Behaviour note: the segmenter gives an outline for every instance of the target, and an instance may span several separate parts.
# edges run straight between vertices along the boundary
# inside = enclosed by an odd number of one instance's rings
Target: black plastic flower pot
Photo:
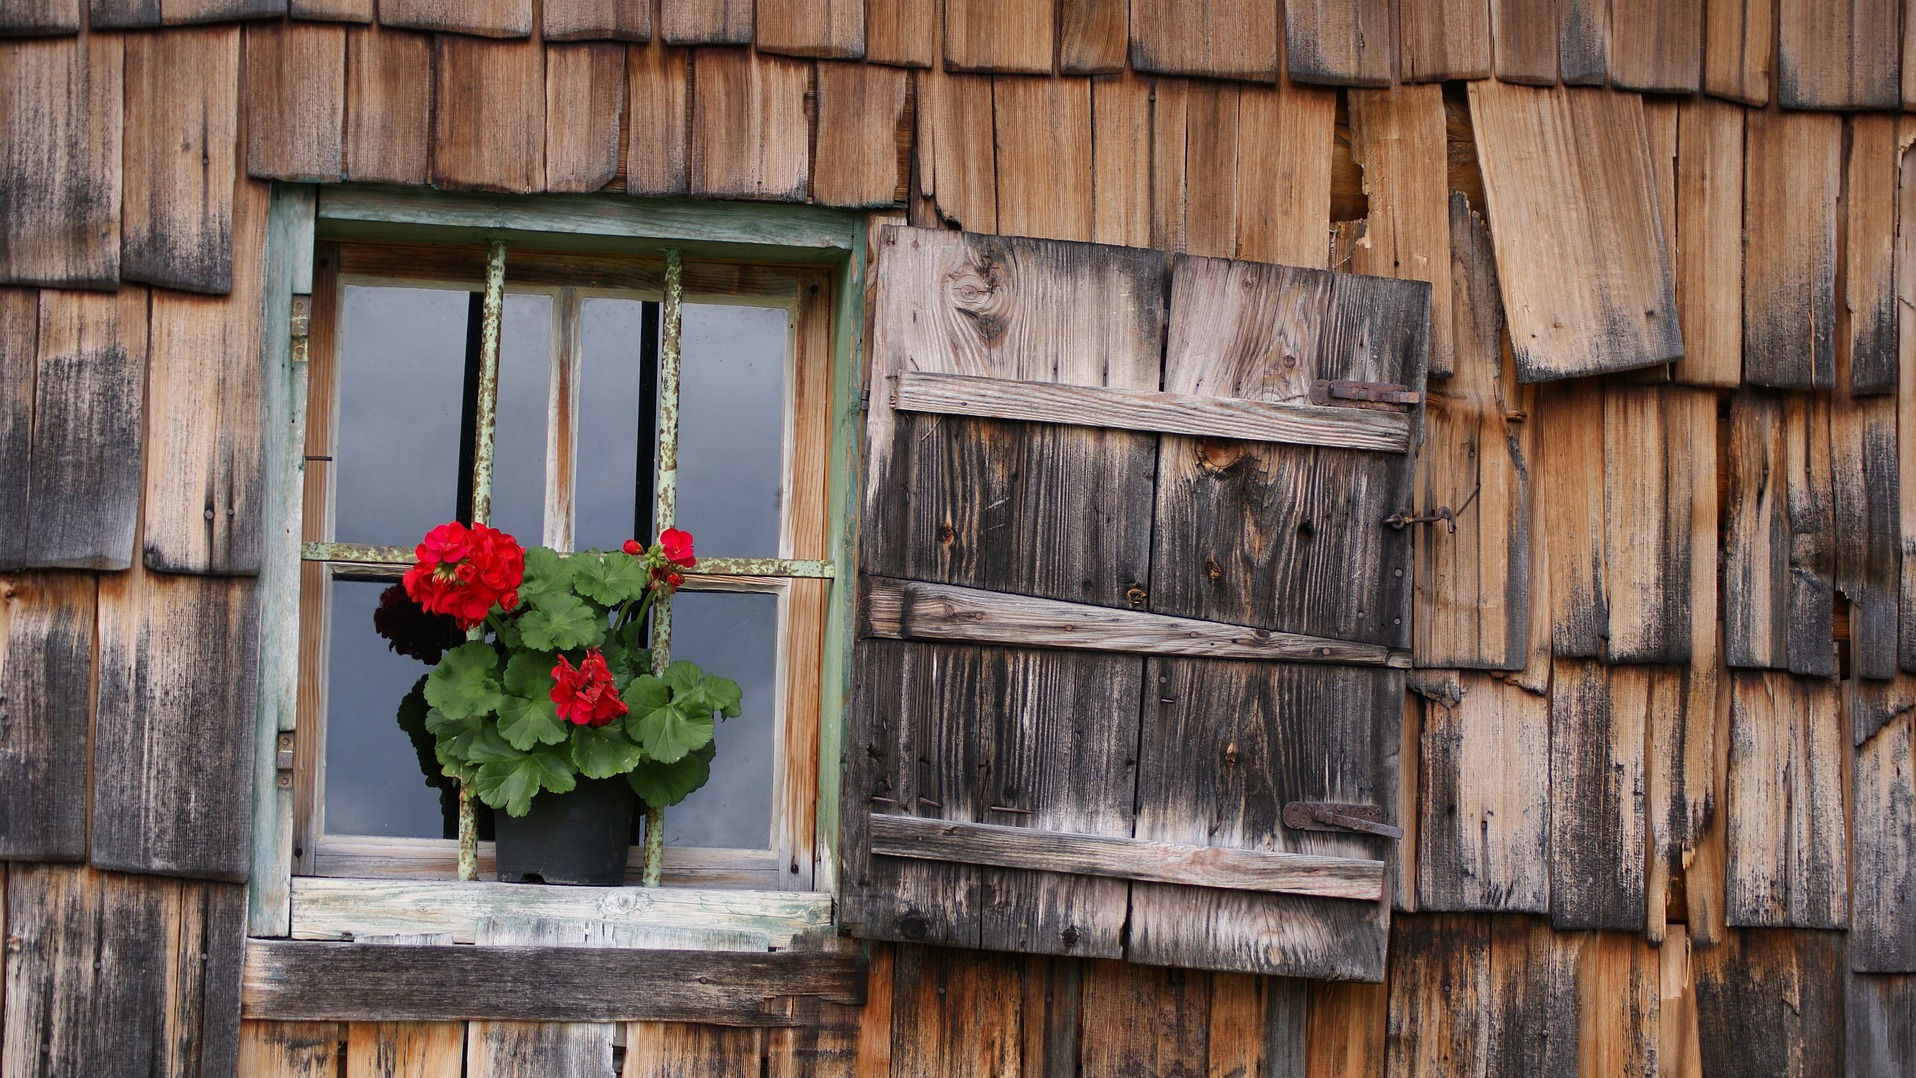
[[[495,813],[497,877],[502,882],[610,886],[623,884],[637,798],[624,777],[596,780],[580,778],[574,790],[561,794],[544,791],[533,798],[527,816],[517,818],[502,810]]]

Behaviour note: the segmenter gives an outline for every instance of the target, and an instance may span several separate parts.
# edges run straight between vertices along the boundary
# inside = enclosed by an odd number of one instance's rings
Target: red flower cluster
[[[578,725],[595,727],[604,725],[628,713],[628,708],[619,695],[603,654],[598,648],[589,648],[578,667],[574,667],[564,655],[560,655],[551,672],[555,682],[549,698],[557,705],[557,717]]]
[[[667,562],[673,565],[689,568],[694,566],[696,562],[693,551],[693,538],[690,533],[674,528],[667,528],[660,534],[660,543]]]
[[[524,551],[510,534],[479,524],[469,527],[453,521],[433,528],[416,548],[416,563],[402,578],[407,594],[428,613],[450,615],[463,631],[482,623],[495,604],[508,611],[518,605],[518,588],[524,577]]]

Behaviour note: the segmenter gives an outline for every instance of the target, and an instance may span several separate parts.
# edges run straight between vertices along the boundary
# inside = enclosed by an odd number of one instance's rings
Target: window
[[[825,910],[831,859],[817,837],[836,830],[819,812],[821,782],[835,785],[836,743],[845,620],[837,576],[847,483],[833,479],[857,410],[833,357],[851,273],[845,255],[852,232],[822,215],[765,224],[754,210],[714,207],[683,211],[692,236],[675,243],[629,199],[605,223],[645,237],[579,237],[551,204],[594,200],[531,200],[525,224],[561,220],[559,232],[522,228],[502,238],[423,224],[367,229],[340,220],[392,213],[373,197],[348,190],[321,201],[314,248],[299,532],[296,750],[292,752],[290,851],[292,935],[342,935],[337,924],[300,923],[302,885],[333,895],[352,881],[451,880],[457,862],[456,795],[396,719],[400,702],[428,666],[392,652],[372,627],[380,596],[405,570],[418,537],[437,522],[474,518],[475,498],[487,494],[481,432],[492,412],[489,522],[531,545],[605,550],[673,523],[697,536],[699,562],[662,620],[671,653],[737,679],[745,693],[745,713],[722,724],[711,782],[665,814],[666,885],[807,893]],[[496,394],[478,384],[489,285],[501,291]],[[810,249],[781,250],[766,238],[834,229],[839,235]],[[488,821],[482,820],[479,880],[491,879]],[[638,882],[642,859],[635,848],[627,882]]]

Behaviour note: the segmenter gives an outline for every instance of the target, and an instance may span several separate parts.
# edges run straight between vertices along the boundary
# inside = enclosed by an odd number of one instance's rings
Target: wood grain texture
[[[733,50],[701,50],[695,60],[696,93],[692,103],[688,148],[690,192],[695,196],[804,202],[809,193],[810,129],[805,112],[811,80],[811,65],[799,61],[754,55]]]
[[[652,3],[632,0],[543,0],[541,11],[541,38],[546,41],[607,40],[645,42],[652,38]]]
[[[1781,1074],[1835,1074],[1842,1071],[1845,981],[1842,934],[1830,932],[1752,930],[1735,934],[1723,945],[1697,951],[1693,957],[1703,1074],[1731,1078],[1756,1078]]]
[[[1849,872],[1852,886],[1848,951],[1851,969],[1861,972],[1909,973],[1916,970],[1916,921],[1908,916],[1909,895],[1916,893],[1916,755],[1912,755],[1912,716],[1906,712],[1896,716],[1856,749],[1851,776],[1852,825]]]
[[[983,1078],[1018,1073],[1022,1060],[1022,993],[1020,984],[1021,960],[1009,955],[902,946],[896,950],[890,1073],[900,1075],[938,1075],[953,1078]]]
[[[254,177],[301,181],[335,181],[342,178],[344,116],[346,104],[346,30],[344,26],[302,22],[248,24],[244,31],[241,97],[246,103],[246,172]]]
[[[1900,534],[1896,404],[1887,397],[1854,398],[1840,389],[1832,395],[1830,416],[1832,584],[1836,592],[1848,598],[1849,669],[1852,676],[1885,681],[1896,676],[1899,642]]]
[[[125,46],[126,130],[124,149],[121,273],[124,279],[198,292],[225,293],[232,285],[232,186],[236,171],[240,30],[232,28],[175,30],[160,35],[131,35]]]
[[[1607,670],[1594,663],[1560,659],[1555,666],[1550,702],[1550,896],[1552,925],[1559,929],[1593,928],[1642,929],[1644,916],[1645,830],[1645,709],[1615,697]]]
[[[1703,89],[1711,94],[1747,104],[1762,106],[1770,100],[1776,45],[1776,6],[1773,0],[1706,0]]]
[[[1842,772],[1846,738],[1835,686],[1777,673],[1734,674],[1727,810],[1727,918],[1731,925],[1805,928],[1842,926],[1846,921],[1848,886]]]
[[[888,206],[904,200],[908,173],[912,130],[906,125],[910,78],[906,72],[876,65],[824,62],[817,65],[817,148],[812,164],[811,186],[813,201],[825,205],[860,207]]]
[[[938,51],[937,32],[938,6],[912,0],[866,0],[866,61],[873,63],[920,68],[932,67]]]
[[[997,221],[1000,232],[1066,240],[1090,240],[1092,232],[1091,81],[1087,79],[1044,79],[994,77],[992,94],[997,173]]]
[[[111,289],[119,276],[122,181],[123,38],[115,33],[11,42],[0,53],[0,282]]]
[[[1335,85],[1388,87],[1392,81],[1396,56],[1394,7],[1385,0],[1357,0],[1348,3],[1337,0],[1291,0],[1283,6],[1287,52],[1286,73],[1291,82]]]
[[[97,867],[240,881],[249,874],[255,681],[231,676],[229,670],[249,668],[257,648],[257,596],[253,581],[137,573],[103,583],[100,596],[99,668],[101,672],[94,737],[91,860]]]
[[[689,55],[685,50],[669,49],[657,43],[628,47],[628,84],[627,125],[629,132],[626,189],[631,195],[683,195],[687,186],[689,167],[687,156],[688,102],[691,89]]]
[[[1538,381],[1651,366],[1683,355],[1667,254],[1647,154],[1641,100],[1633,95],[1566,89],[1529,89],[1496,82],[1477,82],[1469,88],[1473,128],[1483,173],[1506,313],[1520,379]],[[1560,176],[1580,176],[1581,198],[1555,197]]]
[[[1491,14],[1489,0],[1400,0],[1398,11],[1398,75],[1404,83],[1481,78],[1490,75],[1492,68]]]
[[[1443,692],[1422,691],[1420,812],[1417,853],[1417,897],[1419,910],[1545,913],[1549,911],[1549,769],[1534,766],[1535,747],[1546,744],[1551,732],[1549,700],[1480,673],[1445,676]]]
[[[32,289],[0,287],[0,567],[16,567],[23,563],[29,518],[27,509],[33,434],[34,393],[37,367],[39,291]]]
[[[916,141],[919,196],[930,198],[937,222],[975,232],[997,232],[996,164],[992,115],[992,79],[980,76],[947,74],[936,70],[916,74]]]
[[[160,0],[87,0],[88,16],[87,21],[90,29],[116,29],[150,27],[160,26],[161,17]]]
[[[1058,36],[1059,70],[1065,74],[1113,74],[1124,71],[1128,41],[1128,4],[1119,0],[1061,0],[1058,11]]]
[[[703,45],[718,44],[741,45],[750,43],[754,30],[754,0],[660,0],[660,39],[668,45]]]
[[[466,1028],[460,1023],[360,1022],[348,1024],[345,1042],[345,1078],[456,1078],[463,1073]]]
[[[1564,658],[1593,658],[1601,655],[1608,626],[1609,599],[1604,590],[1605,476],[1590,458],[1587,447],[1602,444],[1604,427],[1604,393],[1599,385],[1589,382],[1568,382],[1538,387],[1533,420],[1542,442],[1539,478],[1532,488],[1542,525],[1540,538],[1547,552],[1548,602],[1552,654]]]
[[[1194,1074],[1209,1073],[1211,976],[1109,962],[1088,962],[1084,967],[1082,1021],[1106,1034],[1084,1039],[1081,1074],[1088,1078],[1111,1078],[1118,1075],[1175,1073],[1182,1068]]]
[[[1844,1007],[1848,1035],[1844,1063],[1847,1073],[1858,1078],[1893,1078],[1916,1068],[1916,978],[1908,975],[1872,975],[1850,974]]]
[[[1557,43],[1562,21],[1561,0],[1489,0],[1496,74],[1502,81],[1547,86],[1556,83],[1558,72]]]
[[[1463,194],[1452,192],[1449,202],[1454,373],[1447,379],[1432,378],[1418,461],[1418,505],[1423,512],[1437,507],[1468,508],[1455,516],[1455,527],[1419,528],[1415,536],[1414,654],[1420,666],[1515,670],[1524,664],[1531,562],[1530,507],[1531,468],[1514,414],[1523,411],[1522,393],[1502,343],[1503,317],[1490,238],[1481,218],[1471,211]]]
[[[235,284],[229,297],[202,297],[157,290],[151,298],[147,388],[146,459],[170,461],[169,467],[146,469],[143,559],[148,568],[171,572],[257,573],[261,556],[261,365],[259,361],[267,185],[242,179],[235,194]]]
[[[943,58],[946,71],[1049,74],[1053,69],[1056,35],[1056,6],[1046,0],[945,0],[943,18]]]
[[[1808,0],[1780,0],[1777,11],[1777,42],[1776,97],[1783,108],[1850,109],[1897,108],[1901,102],[1901,42],[1897,29],[1903,6],[1898,0],[1841,0],[1835,3],[1819,3]]]
[[[0,35],[33,36],[77,33],[81,25],[81,0],[21,0],[0,13]]]
[[[1916,166],[1916,161],[1906,149],[1899,151],[1898,215],[1894,270],[1898,316],[1898,384],[1916,387]],[[1899,437],[1897,444],[1898,464],[1898,522],[1902,539],[1899,606],[1899,669],[1905,672],[1916,671],[1916,438]],[[1898,431],[1916,431],[1916,393],[1897,393]]]
[[[622,142],[621,116],[627,90],[626,48],[611,42],[573,45],[550,45],[545,50],[545,74],[546,116],[563,118],[563,122],[545,124],[544,189],[553,192],[592,192],[604,188],[616,176]]]
[[[630,1025],[620,1078],[693,1078],[707,1074],[752,1074],[764,1064],[766,1030],[693,1023],[663,1023],[649,1022]]]
[[[1839,672],[1834,637],[1835,503],[1831,453],[1831,423],[1828,399],[1786,394],[1783,406],[1787,509],[1790,528],[1787,666],[1792,673],[1831,678]],[[1884,485],[1879,467],[1875,486],[1879,491]]]
[[[434,38],[434,100],[431,160],[435,187],[526,194],[543,186],[546,133],[545,50],[538,42],[496,41],[445,33]]]
[[[369,24],[374,21],[375,0],[288,0],[287,13],[297,19],[336,21]]]
[[[519,945],[477,947],[254,941],[247,944],[242,996],[246,1017],[402,1021],[477,1019],[576,1022],[637,1020],[706,1021],[740,1025],[775,1025],[790,1021],[789,1011],[774,997],[811,994],[853,1005],[863,1000],[863,962],[855,956],[799,951],[761,953]]]
[[[1732,667],[1787,668],[1789,659],[1791,577],[1789,570],[1791,546],[1788,469],[1783,402],[1778,394],[1757,390],[1739,393],[1731,400],[1726,534],[1724,545],[1724,602],[1726,661]]]
[[[1093,218],[1091,238],[1096,242],[1148,247],[1151,241],[1152,206],[1151,201],[1151,83],[1137,76],[1092,81]]]
[[[1745,242],[1744,287],[1744,379],[1752,384],[1794,389],[1829,388],[1834,382],[1837,250],[1837,207],[1842,181],[1842,122],[1835,116],[1806,113],[1749,112],[1746,121],[1744,220],[1770,222],[1765,228],[1750,230]]]
[[[0,577],[0,699],[4,699],[6,722],[0,725],[0,856],[10,860],[80,861],[86,857],[86,829],[89,704],[88,693],[61,690],[91,684],[94,672],[95,584],[92,574],[42,573]]]
[[[1132,67],[1139,72],[1192,75],[1269,82],[1279,76],[1282,35],[1278,5],[1267,0],[1135,0],[1131,6],[1130,57]]]
[[[208,884],[101,874],[85,868],[15,862],[7,867],[4,904],[9,942],[4,992],[7,1013],[0,1059],[9,1078],[45,1078],[73,1074],[139,1074],[182,1077],[233,1072],[238,1063],[237,985],[244,918],[243,888],[229,884]]]
[[[584,1078],[613,1078],[613,1024],[605,1022],[525,1021],[473,1021],[466,1026],[466,1073],[473,1078],[537,1078],[544,1075],[578,1075]],[[491,919],[481,923],[478,942],[481,947],[511,946],[587,952],[617,945],[611,925]]]
[[[338,1023],[242,1020],[238,1072],[253,1078],[336,1078],[341,1068],[341,1029]]]
[[[533,23],[533,0],[379,0],[379,23],[396,28],[444,32],[500,38],[523,38],[531,34]]]
[[[1607,63],[1611,85],[1618,89],[1663,93],[1695,93],[1700,86],[1704,47],[1704,4],[1700,2],[1671,4],[1650,0],[1613,0],[1610,12],[1610,43]]]
[[[1675,210],[1677,241],[1674,259],[1676,297],[1686,353],[1673,367],[1674,380],[1687,384],[1732,389],[1742,381],[1742,325],[1744,109],[1708,98],[1697,98],[1677,104],[1678,133]]]
[[[346,177],[357,182],[422,185],[429,181],[432,138],[433,49],[431,36],[372,27],[347,29],[346,103],[342,169]]]
[[[1709,730],[1715,710],[1707,706],[1697,723],[1691,721],[1690,709],[1696,704],[1688,692],[1687,669],[1667,666],[1612,666],[1607,673],[1613,715],[1625,717],[1616,726],[1644,731],[1644,758],[1641,770],[1645,858],[1643,935],[1652,944],[1664,944],[1669,930],[1668,913],[1673,887],[1681,893],[1682,874],[1695,840],[1695,829],[1707,810],[1710,791],[1705,777],[1702,789],[1694,788],[1690,739],[1698,737],[1697,725]],[[1708,761],[1708,738],[1697,753]]]
[[[1419,1076],[1481,1072],[1488,1063],[1490,1047],[1486,1039],[1488,1010],[1498,998],[1490,982],[1491,940],[1489,919],[1480,915],[1433,914],[1399,918],[1391,933],[1393,967],[1389,985],[1387,1056],[1384,1070],[1367,1072]]]
[[[1605,1073],[1580,1070],[1586,1018],[1595,1019],[1600,1001],[1585,1002],[1581,981],[1589,944],[1599,934],[1556,932],[1540,918],[1490,918],[1489,985],[1480,991],[1482,1021],[1487,1027],[1486,1045],[1478,1050],[1499,1064],[1496,1069],[1508,1075]],[[1441,1056],[1431,1061],[1441,1067]]]
[[[1359,243],[1349,266],[1351,272],[1426,281],[1431,285],[1428,373],[1433,377],[1448,376],[1455,370],[1452,315],[1451,216],[1445,191],[1446,121],[1440,86],[1406,87],[1387,92],[1355,90],[1348,94],[1352,156],[1363,173],[1368,210],[1363,241]]]
[[[824,0],[818,3],[799,0],[757,0],[754,44],[761,52],[830,58],[858,58],[865,54],[865,0]]]
[[[1713,495],[1716,418],[1716,401],[1712,394],[1681,389],[1615,385],[1606,388],[1602,407],[1605,445],[1603,591],[1608,600],[1607,656],[1612,663],[1680,663],[1691,659],[1692,627],[1693,612],[1693,596],[1701,577],[1716,578],[1715,559],[1693,566],[1692,510],[1702,484]]]
[[[1858,115],[1850,119],[1844,195],[1844,302],[1838,313],[1845,330],[1838,339],[1838,364],[1847,363],[1847,387],[1855,395],[1894,393],[1898,382],[1898,318],[1896,309],[1895,258],[1897,191],[1902,155],[1896,118],[1885,115]]]
[[[285,16],[288,12],[288,0],[161,0],[161,21],[168,25],[214,22],[236,19],[268,19]]]

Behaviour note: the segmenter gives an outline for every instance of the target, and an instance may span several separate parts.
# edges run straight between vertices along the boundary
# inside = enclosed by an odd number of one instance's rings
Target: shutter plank
[[[123,278],[197,292],[224,293],[231,287],[231,213],[237,139],[240,32],[236,27],[129,36],[124,54],[127,92],[121,268]]]
[[[1703,1074],[1728,1078],[1766,1078],[1790,1074],[1841,1074],[1844,1031],[1843,935],[1833,932],[1749,932],[1736,933],[1725,944],[1698,951],[1694,958]]]
[[[1133,70],[1162,74],[1181,74],[1269,82],[1279,77],[1282,34],[1279,6],[1270,0],[1132,0],[1130,58]]]
[[[755,45],[762,52],[832,58],[858,58],[865,54],[865,2],[861,0],[757,0]]]
[[[1056,25],[1056,6],[1048,0],[945,0],[943,55],[946,71],[1050,74],[1053,68]]]
[[[1855,398],[1840,390],[1832,396],[1830,418],[1833,564],[1832,583],[1849,601],[1850,674],[1855,677],[1883,680],[1895,677],[1897,669],[1900,569],[1899,488],[1896,405],[1892,399],[1880,397]]]
[[[1845,737],[1836,686],[1777,673],[1733,674],[1727,810],[1727,919],[1732,925],[1831,929],[1845,925],[1847,847],[1841,777]]]
[[[921,68],[931,67],[936,53],[936,18],[939,7],[916,0],[866,0],[866,40],[865,59],[871,63]]]
[[[1693,566],[1693,506],[1699,496],[1698,484],[1714,484],[1715,397],[1706,392],[1613,384],[1603,390],[1604,474],[1603,594],[1608,601],[1607,655],[1612,663],[1680,663],[1691,659],[1693,594],[1703,574],[1715,578],[1715,561]]]
[[[540,189],[544,179],[544,153],[546,138],[545,51],[539,42],[493,41],[453,34],[435,35],[432,159],[434,185],[449,189],[526,193]]]
[[[1091,80],[1002,77],[993,79],[992,98],[998,180],[998,228],[1005,233],[1068,240],[1090,240],[1092,235]]]
[[[1724,575],[1725,659],[1730,667],[1782,668],[1788,665],[1790,590],[1790,530],[1782,400],[1778,395],[1760,390],[1741,391],[1731,399]]]
[[[1608,928],[1635,931],[1643,929],[1645,909],[1645,730],[1648,717],[1640,683],[1631,675],[1590,662],[1559,660],[1554,667],[1550,700],[1550,884],[1551,924],[1558,929]]]
[[[1115,74],[1124,71],[1128,40],[1128,8],[1124,0],[1060,0],[1058,16],[1059,30],[1059,69],[1064,74]]]
[[[1897,32],[1902,4],[1897,0],[1780,0],[1777,11],[1777,100],[1786,109],[1840,109],[1897,108],[1901,102],[1900,41]]]
[[[1705,0],[1705,41],[1703,87],[1705,92],[1747,104],[1760,106],[1769,102],[1772,64],[1776,49],[1775,0]]]
[[[1589,460],[1590,447],[1601,445],[1604,437],[1603,388],[1587,380],[1541,386],[1535,396],[1534,421],[1543,445],[1534,492],[1540,511],[1548,577],[1551,652],[1559,658],[1595,658],[1602,654],[1609,602],[1604,589],[1604,476]]]
[[[159,291],[151,296],[146,460],[170,462],[167,467],[146,469],[143,560],[148,568],[170,572],[257,573],[261,557],[261,298],[267,185],[242,179],[235,197],[235,274],[232,294],[222,299]]]
[[[991,79],[983,77],[928,71],[917,75],[917,147],[920,194],[932,198],[938,221],[971,232],[997,232],[996,178]]]
[[[1896,392],[1898,377],[1896,290],[1894,276],[1897,188],[1901,158],[1896,117],[1884,115],[1859,115],[1851,118],[1844,200],[1845,226],[1845,303],[1838,316],[1848,323],[1838,350],[1847,354],[1849,392],[1859,395]]]
[[[626,47],[611,42],[575,45],[553,45],[545,48],[546,114],[564,121],[545,125],[544,189],[551,192],[593,192],[604,188],[616,175],[622,138],[620,123],[623,99],[627,91]]]
[[[1447,693],[1422,692],[1421,791],[1417,854],[1417,898],[1419,910],[1546,913],[1549,907],[1549,770],[1535,766],[1535,747],[1546,744],[1550,733],[1550,701],[1501,680],[1472,673],[1446,679]]]
[[[628,91],[627,114],[631,140],[627,150],[627,193],[638,195],[683,195],[687,186],[687,101],[690,90],[689,56],[684,50],[668,49],[656,42],[650,45],[628,47]]]
[[[1611,84],[1618,89],[1663,93],[1695,93],[1700,85],[1703,56],[1703,2],[1665,3],[1660,0],[1613,0],[1610,16],[1611,37],[1608,66]]]
[[[1837,210],[1842,180],[1842,120],[1834,115],[1751,111],[1746,118],[1745,221],[1766,221],[1765,227],[1748,231],[1745,243],[1744,310],[1744,379],[1752,384],[1794,389],[1830,388],[1834,382],[1835,283],[1837,248]]]
[[[1850,974],[1844,1009],[1847,1021],[1848,1038],[1844,1063],[1851,1078],[1897,1078],[1916,1070],[1916,976]]]
[[[96,587],[92,574],[50,573],[0,577],[0,699],[6,700],[6,723],[0,726],[0,859],[82,861],[86,855],[88,693],[83,689],[92,683]]]
[[[660,38],[668,45],[749,44],[754,31],[754,0],[661,0],[660,17]]]
[[[1293,82],[1337,85],[1388,87],[1392,82],[1395,54],[1393,5],[1385,0],[1289,0],[1284,6],[1287,53],[1286,73]]]
[[[533,21],[533,0],[379,0],[379,20],[382,25],[398,28],[431,31],[440,31],[499,38],[524,38],[531,33]]]
[[[371,26],[347,30],[347,79],[343,161],[345,175],[356,182],[425,185],[430,177],[431,123],[433,80],[433,42],[429,36]]]
[[[1908,916],[1909,895],[1916,894],[1916,756],[1912,756],[1912,716],[1907,712],[1898,715],[1857,748],[1852,772],[1853,826],[1849,871],[1853,887],[1849,945],[1850,967],[1856,971],[1908,973],[1916,969],[1916,920]]]
[[[302,181],[335,181],[342,178],[345,86],[346,28],[339,25],[293,22],[252,24],[244,28],[241,97],[246,103],[247,173],[255,177]]]
[[[1492,74],[1491,17],[1489,0],[1400,0],[1398,18],[1399,53],[1398,58],[1399,75],[1404,83],[1433,82],[1454,79],[1478,79]]]
[[[629,0],[543,0],[541,36],[546,42],[597,40],[645,42],[652,37],[651,4]]]
[[[811,82],[811,64],[787,59],[762,57],[738,50],[700,50],[695,61],[696,94],[692,103],[689,141],[690,191],[693,196],[803,201],[807,198],[810,167],[810,131],[806,104]]]
[[[130,565],[139,510],[142,402],[147,370],[147,292],[129,287],[117,293],[94,294],[48,290],[40,292],[38,356],[32,376],[33,416],[31,436],[26,443],[25,506],[19,523],[25,533],[19,563],[30,566],[120,570]]]
[[[1633,95],[1567,89],[1541,90],[1480,81],[1469,87],[1470,110],[1484,179],[1506,313],[1520,378],[1528,382],[1639,368],[1679,358],[1684,353],[1649,160],[1641,100]],[[1562,176],[1580,176],[1581,197],[1561,198]]]
[[[854,207],[883,207],[904,201],[911,133],[906,125],[909,78],[905,72],[876,65],[826,62],[817,66],[817,152],[812,163],[812,197],[819,204]]]
[[[0,568],[14,568],[24,564],[29,521],[28,504],[33,436],[33,412],[38,349],[39,293],[35,290],[0,287]]]
[[[1679,102],[1675,208],[1677,243],[1674,254],[1676,295],[1686,354],[1673,368],[1674,379],[1683,384],[1735,389],[1742,380],[1742,325],[1744,109],[1705,97]]]
[[[118,279],[122,201],[123,37],[111,33],[9,42],[0,55],[0,215],[0,281],[86,288],[111,288]]]
[[[19,35],[24,36],[70,34],[80,30],[80,0],[19,0],[0,12],[0,35]]]
[[[1430,307],[1429,375],[1448,377],[1455,369],[1452,316],[1451,219],[1445,192],[1446,124],[1441,88],[1435,85],[1384,91],[1353,90],[1349,95],[1351,153],[1363,173],[1368,205],[1365,242],[1356,247],[1349,272],[1425,281],[1432,284]]]

